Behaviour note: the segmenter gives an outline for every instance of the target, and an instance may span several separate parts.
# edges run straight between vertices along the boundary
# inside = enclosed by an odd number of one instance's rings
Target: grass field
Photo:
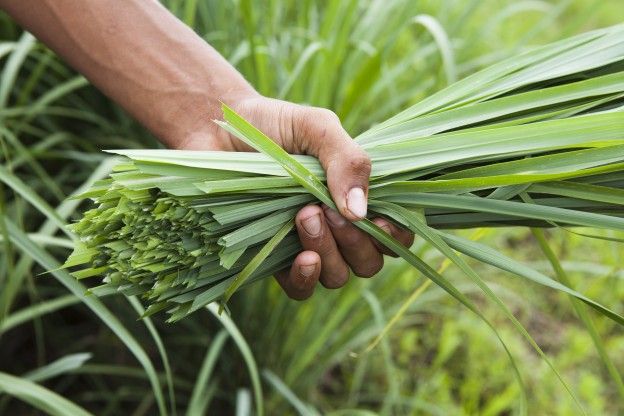
[[[556,375],[477,289],[428,245],[418,240],[412,248],[477,302],[495,324],[515,358],[524,382],[524,390],[519,386],[505,351],[484,323],[399,261],[391,261],[374,280],[354,279],[339,292],[318,288],[314,297],[302,304],[288,299],[272,280],[257,284],[236,295],[230,303],[230,317],[203,310],[171,326],[160,318],[136,320],[144,308],[138,299],[110,296],[101,299],[85,295],[86,286],[58,268],[71,250],[73,236],[63,232],[64,225],[77,219],[88,204],[67,198],[108,173],[113,164],[100,149],[157,147],[150,135],[31,36],[0,14],[0,315],[0,414],[39,414],[37,408],[52,414],[142,415],[163,414],[273,414],[492,415],[505,414],[578,415],[575,397],[589,415],[616,415],[624,412],[624,331],[614,323],[593,313],[579,317],[568,297],[476,263],[472,265],[530,331],[571,389],[568,394]],[[513,1],[509,0],[360,0],[268,0],[264,2],[169,0],[164,3],[227,57],[263,94],[332,108],[354,135],[460,78],[524,49],[592,29],[622,22],[624,15],[620,0]],[[624,313],[624,274],[621,243],[584,237],[564,230],[552,230],[545,235],[575,289]],[[555,275],[531,230],[516,228],[492,231],[460,231],[460,235],[485,242],[551,276]],[[612,239],[624,237],[608,231],[580,230]]]

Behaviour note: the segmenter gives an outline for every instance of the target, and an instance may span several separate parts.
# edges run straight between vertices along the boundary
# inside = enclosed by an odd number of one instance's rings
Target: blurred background
[[[417,241],[413,249],[435,268],[440,268],[480,305],[501,333],[521,373],[528,398],[525,409],[513,368],[501,344],[482,321],[401,262],[390,261],[374,279],[354,279],[342,290],[332,291],[319,287],[311,299],[302,303],[289,300],[270,278],[239,293],[230,304],[231,319],[201,311],[173,325],[165,324],[163,315],[139,322],[140,302],[113,295],[96,304],[82,295],[85,288],[57,268],[70,251],[71,241],[58,229],[62,223],[74,221],[89,204],[67,198],[107,174],[111,166],[100,149],[155,147],[159,144],[127,115],[6,16],[0,13],[0,326],[0,415],[40,415],[18,397],[43,394],[33,386],[40,386],[98,415],[209,414],[256,414],[259,403],[266,414],[499,415],[517,414],[566,415],[580,412],[556,375],[477,289],[427,245]],[[596,28],[623,22],[624,8],[621,0],[231,0],[171,0],[162,2],[230,60],[262,94],[333,109],[353,136],[458,79],[525,49]],[[610,372],[568,298],[561,293],[525,283],[479,264],[472,264],[533,335],[590,416],[624,414],[624,392],[616,375],[624,372],[624,332],[612,322],[592,313],[598,339],[613,364]],[[623,250],[617,243],[549,230],[548,237],[577,290],[622,313],[624,294]],[[519,228],[493,231],[461,231],[462,235],[485,242],[549,275],[553,274],[529,230]]]

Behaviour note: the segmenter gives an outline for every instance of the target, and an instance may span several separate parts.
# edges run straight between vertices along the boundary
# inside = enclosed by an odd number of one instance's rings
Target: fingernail
[[[299,272],[302,276],[307,278],[311,277],[314,274],[316,267],[315,263],[311,265],[301,265],[299,268]]]
[[[379,227],[382,228],[387,234],[391,234],[391,228],[386,224],[384,224]]]
[[[329,208],[325,210],[325,215],[328,220],[333,226],[338,227],[344,226],[346,224],[347,220],[335,210]]]
[[[312,236],[316,236],[320,234],[321,230],[321,225],[319,213],[302,221],[302,225],[307,233]]]
[[[365,195],[363,189],[359,187],[355,187],[350,189],[347,195],[347,208],[355,217],[362,218],[366,217],[367,211],[367,203]]]

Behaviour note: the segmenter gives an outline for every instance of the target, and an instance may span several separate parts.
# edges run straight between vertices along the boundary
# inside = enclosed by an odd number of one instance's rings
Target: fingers
[[[313,293],[320,274],[321,266],[321,258],[315,251],[303,251],[297,255],[290,269],[280,271],[275,275],[276,279],[287,295],[291,298],[297,300],[304,300],[310,297]]]
[[[338,248],[320,207],[315,205],[308,205],[300,210],[296,216],[295,221],[299,237],[304,250],[314,251],[320,256],[321,264],[319,280],[326,288],[335,288],[342,287],[347,281],[349,277],[349,268],[345,262]]]
[[[305,300],[313,294],[315,285],[319,281],[327,288],[341,288],[349,279],[349,267],[359,277],[371,277],[383,268],[383,253],[395,256],[391,251],[363,232],[335,211],[325,206],[308,205],[299,211],[295,220],[300,240],[304,250],[295,259],[290,269],[276,273],[276,279],[288,296],[296,300]],[[390,234],[402,244],[408,247],[414,242],[414,236],[408,231],[400,228],[384,218],[375,218],[373,222]]]
[[[292,121],[293,139],[300,151],[316,156],[326,171],[328,187],[339,212],[350,221],[360,220],[366,216],[367,210],[368,183],[371,170],[371,162],[369,156],[354,142],[343,128],[337,116],[329,110],[301,106],[294,111]]]
[[[337,212],[325,206],[324,211],[325,217],[329,225],[334,238],[343,257],[356,275],[360,277],[371,277],[381,270],[383,266],[383,257],[371,238],[348,221]]]
[[[378,226],[397,240],[404,246],[410,248],[414,241],[414,235],[409,231],[398,227],[389,221],[383,218],[376,218],[371,220]],[[371,239],[379,251],[384,254],[389,255],[393,257],[397,257],[397,255],[375,239]]]

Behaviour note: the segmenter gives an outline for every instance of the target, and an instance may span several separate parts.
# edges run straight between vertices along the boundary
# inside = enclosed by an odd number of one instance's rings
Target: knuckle
[[[300,128],[301,136],[318,140],[325,140],[329,138],[331,132],[335,132],[337,126],[341,128],[340,120],[337,115],[330,110],[322,108],[316,108],[314,107],[304,112],[300,116]]]
[[[361,175],[367,177],[371,174],[372,164],[370,157],[364,152],[358,149],[357,154],[351,157],[349,161],[349,167],[351,171],[356,172]]]
[[[372,277],[378,273],[383,267],[383,257],[379,255],[379,259],[376,259],[365,264],[359,265],[352,268],[355,275],[362,278],[368,278]]]
[[[392,237],[397,238],[397,236],[395,230],[393,226],[390,222],[383,218],[378,217],[378,218],[373,219],[373,223],[379,227],[386,233],[391,235]]]
[[[330,116],[326,114],[325,109],[301,106],[293,109],[294,115],[293,114],[292,132],[293,140],[297,141],[298,150],[304,152],[314,150],[313,142],[325,139],[328,134],[328,127]]]
[[[339,271],[332,271],[330,275],[326,275],[325,278],[321,279],[321,282],[324,287],[328,289],[337,289],[343,287],[347,283],[349,276],[349,272],[348,268],[344,268],[343,270]]]
[[[344,286],[346,282],[347,281],[341,282],[343,281],[331,280],[327,280],[323,282],[322,281],[323,286],[327,289],[338,289]]]
[[[378,242],[377,241],[376,246],[377,246],[379,251],[381,254],[389,256],[395,258],[399,257],[398,255],[388,248],[386,247],[382,244]]]
[[[291,293],[287,293],[287,296],[292,299],[298,301],[303,301],[311,297],[311,296],[313,292],[312,291],[294,290],[292,291],[289,292]]]
[[[360,233],[356,230],[342,230],[340,234],[340,244],[346,246],[356,246],[362,243],[362,237]]]
[[[322,108],[314,107],[313,110],[318,121],[319,121],[323,123],[340,123],[339,116],[338,118],[337,114],[330,110],[326,108]]]
[[[411,247],[414,242],[415,238],[414,234],[409,232],[405,232],[405,234],[402,240],[404,245],[409,248],[410,247]]]
[[[399,226],[393,225],[392,228],[391,235],[403,245],[409,248],[413,244],[414,240],[414,234],[409,230],[402,228]]]

